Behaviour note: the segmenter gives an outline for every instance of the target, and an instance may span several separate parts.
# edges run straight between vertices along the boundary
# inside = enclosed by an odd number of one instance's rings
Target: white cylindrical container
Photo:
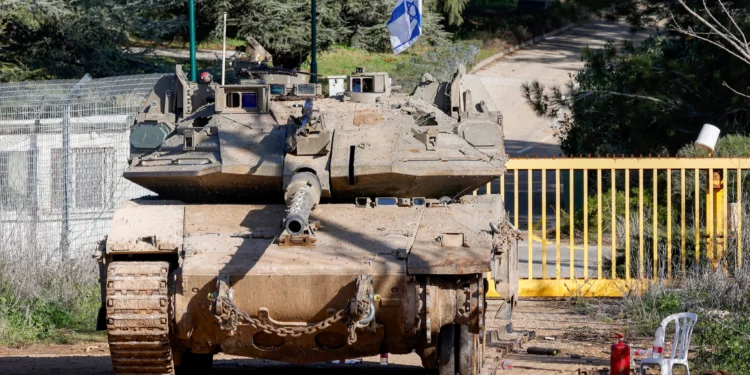
[[[720,130],[715,126],[708,124],[704,124],[695,143],[698,147],[705,150],[709,152],[713,152],[714,150],[720,134]]]

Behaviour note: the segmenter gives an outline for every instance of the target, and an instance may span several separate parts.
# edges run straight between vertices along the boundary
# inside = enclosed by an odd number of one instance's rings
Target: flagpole
[[[196,34],[195,11],[195,0],[189,0],[188,4],[189,10],[189,28],[190,50],[190,81],[197,82],[197,72],[196,49]]]
[[[226,69],[225,71],[226,63],[226,30],[227,18],[227,14],[228,13],[224,12],[223,17],[223,36],[222,43],[223,47],[222,52],[222,77],[221,82],[222,86],[225,85],[225,75]]]

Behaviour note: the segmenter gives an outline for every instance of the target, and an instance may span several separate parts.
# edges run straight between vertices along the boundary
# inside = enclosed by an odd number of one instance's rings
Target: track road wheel
[[[481,344],[479,340],[479,335],[469,332],[468,326],[460,325],[458,331],[457,366],[457,370],[460,375],[478,375],[481,371],[483,355]]]
[[[455,375],[456,371],[456,324],[450,324],[442,327],[439,333],[438,350],[438,375]]]
[[[450,324],[442,327],[439,335],[438,350],[438,375],[478,375],[481,371],[483,355],[479,335],[469,332],[468,327],[454,324]]]

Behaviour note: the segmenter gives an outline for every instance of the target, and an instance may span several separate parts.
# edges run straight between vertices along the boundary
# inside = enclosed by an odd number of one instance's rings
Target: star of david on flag
[[[395,6],[390,19],[387,23],[387,27],[392,35],[390,36],[393,52],[397,55],[407,49],[417,41],[422,31],[422,4],[421,0],[398,0]]]

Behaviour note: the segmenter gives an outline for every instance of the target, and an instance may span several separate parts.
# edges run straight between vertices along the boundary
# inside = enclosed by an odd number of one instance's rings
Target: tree
[[[706,43],[705,39],[723,38],[686,10],[693,9],[698,2],[679,3],[623,1],[610,9],[612,18],[626,15],[633,26],[644,26],[667,23],[668,31],[662,35],[649,37],[641,46],[626,44],[620,47],[610,44],[600,51],[585,50],[582,57],[585,62],[584,69],[571,77],[572,81],[565,90],[556,87],[546,88],[542,83],[532,82],[524,85],[524,93],[529,103],[538,115],[561,119],[558,130],[563,151],[568,154],[653,154],[672,155],[683,145],[693,141],[704,123],[711,123],[719,126],[724,133],[750,134],[750,110],[747,99],[724,86],[724,82],[732,82],[735,87],[748,88],[750,66],[714,43]],[[725,2],[706,7],[716,15],[724,10],[714,8],[725,6],[733,16],[731,21],[724,17],[724,27],[733,27],[740,39],[749,26],[746,1],[736,1],[729,5]]]
[[[439,0],[436,4],[445,15],[447,19],[448,24],[452,26],[459,26],[463,24],[463,19],[462,14],[469,0]]]
[[[747,7],[739,9],[731,9],[725,2],[718,0],[719,13],[715,15],[716,11],[711,9],[704,0],[702,9],[695,9],[683,0],[677,0],[700,28],[695,28],[689,24],[685,26],[673,16],[674,30],[691,38],[695,38],[709,43],[725,51],[745,64],[750,65],[750,47],[744,29],[748,28],[748,18]],[[737,94],[750,98],[747,94],[741,93],[731,87],[726,81],[722,84]]]
[[[159,19],[160,15],[169,14],[167,10],[176,6],[180,2],[172,0],[155,3],[148,0],[140,0],[124,2],[113,0],[93,0],[83,1],[61,0],[36,0],[32,1],[6,0],[0,6],[0,26],[4,30],[0,35],[0,81],[40,78],[66,78],[79,77],[86,73],[98,76],[154,71],[161,69],[160,65],[144,58],[142,53],[135,53],[128,46],[132,37],[157,39],[184,26],[184,18],[163,17]]]
[[[213,23],[214,35],[221,36],[223,24],[218,21],[225,10],[228,14],[228,34],[243,39],[250,35],[260,42],[273,56],[274,64],[287,67],[296,68],[308,58],[310,50],[310,20],[311,16],[309,0],[240,0],[225,4],[206,0],[201,0],[200,13],[203,19],[217,20]],[[386,25],[394,4],[394,0],[318,0],[318,31],[317,42],[320,50],[334,44],[339,44],[361,48],[371,51],[390,51],[390,39]],[[450,36],[441,27],[442,18],[440,14],[430,10],[433,3],[429,1],[425,4],[423,17],[424,43],[439,44],[447,42]]]

